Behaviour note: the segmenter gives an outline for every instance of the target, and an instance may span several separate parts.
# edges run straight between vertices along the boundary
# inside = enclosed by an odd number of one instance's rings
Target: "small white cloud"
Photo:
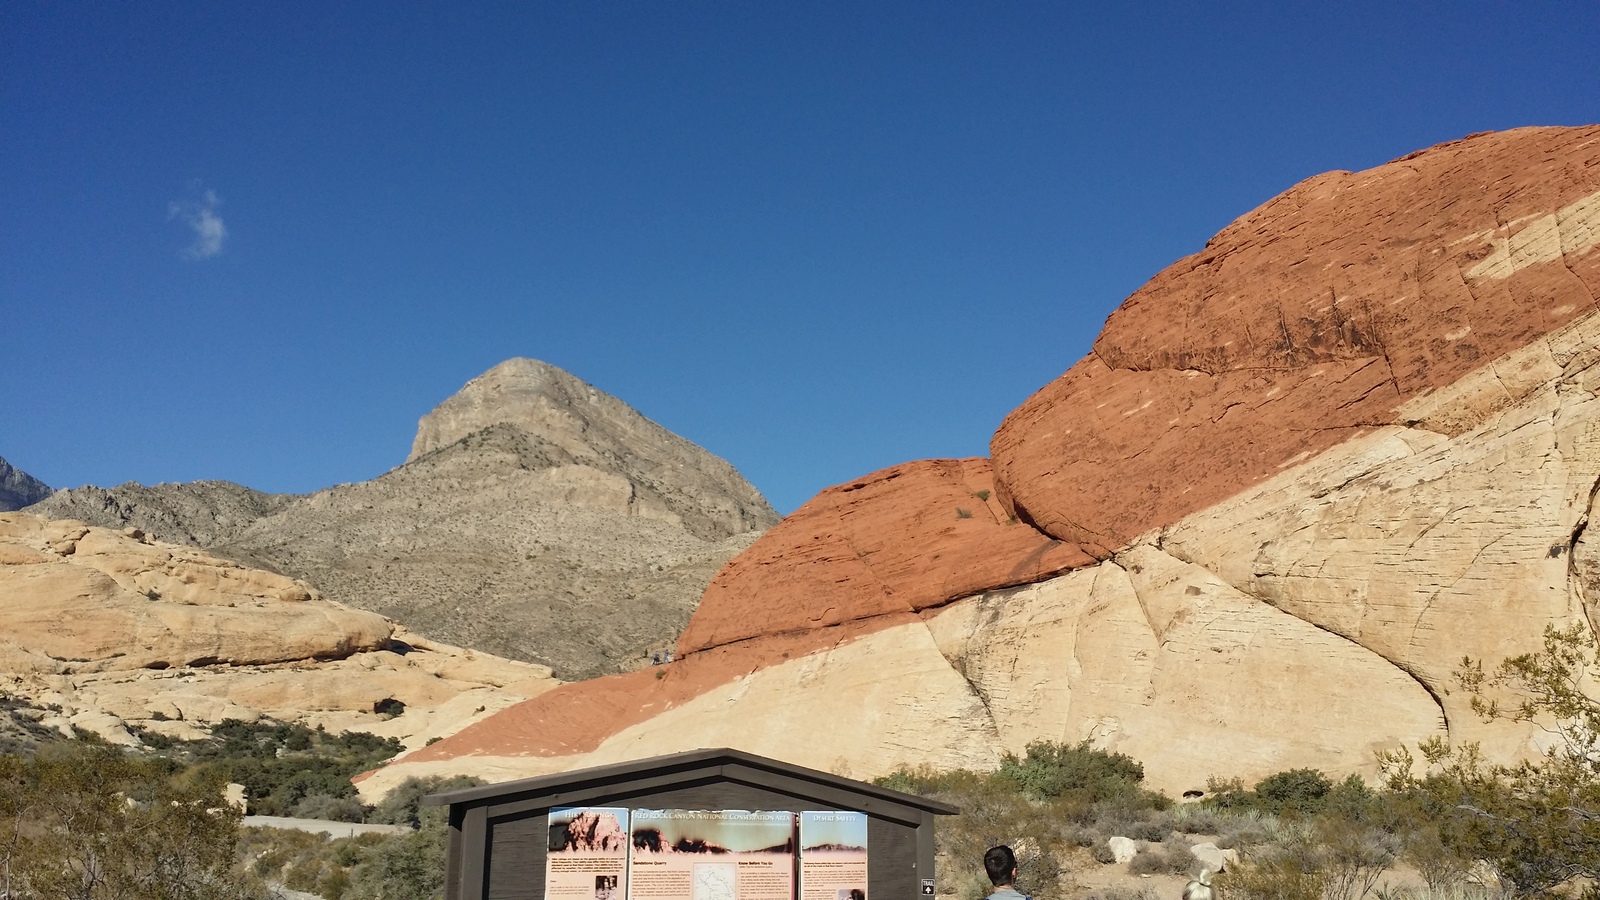
[[[177,219],[182,221],[194,231],[194,242],[182,252],[185,257],[196,260],[209,258],[220,254],[227,232],[226,226],[216,210],[222,203],[213,190],[200,191],[197,182],[193,187],[200,199],[169,202],[169,220]]]

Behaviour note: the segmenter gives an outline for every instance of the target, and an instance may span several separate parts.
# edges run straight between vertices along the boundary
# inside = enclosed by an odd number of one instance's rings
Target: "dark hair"
[[[991,848],[984,853],[984,866],[991,883],[996,886],[1011,884],[1017,866],[1016,859],[1010,847],[1001,845]]]

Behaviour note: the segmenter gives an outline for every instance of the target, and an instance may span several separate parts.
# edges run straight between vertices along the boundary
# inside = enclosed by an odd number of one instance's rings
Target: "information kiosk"
[[[954,806],[731,749],[694,751],[433,795],[425,803],[450,807],[445,900],[915,900],[935,894],[934,816],[957,814]]]

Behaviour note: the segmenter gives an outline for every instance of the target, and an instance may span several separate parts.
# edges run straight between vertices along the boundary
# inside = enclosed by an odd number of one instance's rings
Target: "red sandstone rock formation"
[[[784,718],[839,716],[838,728],[876,730],[880,711],[926,718],[928,735],[869,760],[819,758],[828,746],[792,748],[796,761],[849,769],[932,752],[969,753],[975,729],[951,693],[937,702],[909,683],[900,698],[866,695],[901,674],[898,670],[851,682],[836,667],[932,658],[958,672],[988,715],[992,749],[1036,739],[1124,734],[1131,747],[1159,747],[1172,720],[1196,724],[1193,684],[1215,684],[1246,717],[1218,724],[1218,740],[1246,725],[1281,731],[1274,719],[1319,709],[1254,709],[1250,685],[1221,684],[1203,663],[1287,672],[1272,653],[1345,654],[1342,686],[1397,683],[1412,693],[1400,732],[1365,734],[1356,742],[1425,734],[1445,717],[1428,652],[1447,670],[1466,648],[1511,646],[1458,627],[1475,607],[1474,583],[1503,598],[1497,577],[1542,600],[1527,620],[1565,616],[1566,569],[1548,535],[1571,535],[1596,474],[1585,423],[1600,420],[1580,390],[1600,355],[1600,337],[1553,333],[1596,310],[1600,276],[1600,127],[1522,129],[1444,144],[1363,173],[1330,173],[1305,181],[1232,224],[1196,254],[1161,272],[1111,316],[1092,353],[1009,415],[993,439],[994,474],[985,460],[909,462],[824,491],[726,566],[709,587],[670,667],[563,686],[409,756],[387,774],[471,755],[572,766],[608,739],[658,720],[686,725],[731,717],[758,743]],[[1496,507],[1493,536],[1449,519],[1467,499],[1426,494],[1451,468],[1436,457],[1405,470],[1402,494],[1363,507],[1391,490],[1383,482],[1341,498],[1283,549],[1249,529],[1277,514],[1272,494],[1210,531],[1188,519],[1190,560],[1145,544],[1110,562],[1138,536],[1225,502],[1280,473],[1316,469],[1281,493],[1286,524],[1342,486],[1318,481],[1345,467],[1361,474],[1438,449],[1541,391],[1571,397],[1544,418],[1562,452],[1518,508],[1531,525],[1509,539],[1515,517]],[[1324,763],[1240,732],[1243,743],[1185,763],[1183,778]],[[1495,479],[1519,426],[1500,422],[1484,443],[1462,442],[1464,485]],[[1310,547],[1341,569],[1338,597],[1299,596],[1297,558]],[[1424,598],[1364,600],[1377,581],[1401,570],[1426,582]],[[761,672],[778,667],[798,683],[771,708],[744,699],[762,691]],[[1386,427],[1397,447],[1353,451],[1362,464],[1326,451]],[[1394,557],[1383,572],[1348,569],[1368,544]],[[1439,508],[1438,523],[1402,520],[1412,494]],[[1486,542],[1502,547],[1496,575],[1474,571]],[[974,593],[1050,580],[1036,589],[953,603]],[[1427,534],[1439,570],[1411,572]],[[851,683],[858,696],[815,698],[817,685]],[[1457,604],[1448,621],[1424,621],[1436,598]],[[1519,358],[1543,339],[1552,346],[1537,365]],[[1243,748],[1266,754],[1252,763],[1228,758]],[[1389,517],[1389,530],[1366,528],[1371,513]],[[1350,532],[1368,543],[1328,549]],[[1016,646],[1030,635],[1049,636],[1025,652]],[[1049,719],[1057,732],[1021,733]]]
[[[894,613],[915,612],[987,589],[1034,582],[1095,561],[1079,547],[1063,544],[1012,518],[994,497],[989,462],[985,459],[919,461],[889,468],[822,492],[765,534],[715,576],[677,647],[680,655],[762,635],[811,630]]]
[[[1020,517],[1062,541],[1118,549],[1139,534],[1215,503],[1371,426],[1396,422],[1396,408],[1594,310],[1600,291],[1600,253],[1592,253],[1600,169],[1600,128],[1532,128],[1478,135],[1416,153],[1364,173],[1332,172],[1307,180],[1234,222],[1197,253],[1166,268],[1112,314],[1090,355],[1006,417],[991,446],[1002,495]]]

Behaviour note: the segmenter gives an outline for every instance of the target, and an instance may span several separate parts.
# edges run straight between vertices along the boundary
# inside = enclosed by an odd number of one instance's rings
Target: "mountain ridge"
[[[633,668],[671,647],[715,571],[778,518],[768,502],[727,462],[651,421],[627,404],[550,365],[518,357],[495,366],[421,418],[408,461],[375,478],[302,495],[270,495],[227,482],[77,488],[59,493],[26,512],[112,528],[135,527],[160,539],[199,546],[234,561],[303,580],[334,600],[390,617],[445,642],[552,667],[561,678],[580,678]]]
[[[0,512],[14,511],[41,501],[49,497],[54,491],[51,487],[0,458]]]

